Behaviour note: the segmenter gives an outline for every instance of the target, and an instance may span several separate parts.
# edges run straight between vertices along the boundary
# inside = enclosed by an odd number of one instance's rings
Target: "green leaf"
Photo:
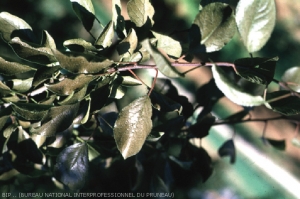
[[[104,70],[105,69],[113,65],[113,61],[90,54],[86,54],[70,52],[66,52],[62,53],[57,50],[53,50],[53,52],[55,56],[59,62],[61,67],[72,73],[83,73],[87,74],[92,73],[90,74],[103,72]]]
[[[23,118],[27,120],[40,120],[46,115],[48,111],[52,106],[51,105],[47,105],[28,103],[22,103],[18,102],[12,104],[12,109]]]
[[[234,143],[232,139],[230,139],[223,143],[221,147],[219,148],[218,153],[221,157],[228,156],[230,157],[230,162],[231,164],[235,163],[236,157],[236,152]]]
[[[47,136],[54,136],[57,132],[61,132],[65,130],[70,127],[70,126],[73,122],[74,117],[75,118],[79,108],[79,103],[75,103],[77,104],[68,105],[64,105],[60,106],[52,107],[43,118],[41,121],[41,125],[36,127],[31,127],[30,132],[34,134],[37,134]]]
[[[53,64],[57,61],[52,52],[50,48],[41,46],[34,44],[30,44],[23,41],[18,37],[16,37],[9,41],[9,44],[17,55],[21,58],[26,60],[32,62],[44,65],[49,65]]]
[[[91,43],[84,40],[84,39],[79,38],[77,39],[72,39],[64,41],[63,45],[67,48],[72,51],[79,52],[94,52],[98,50],[91,44]]]
[[[123,38],[127,36],[126,30],[125,27],[125,20],[123,16],[121,14],[122,8],[121,1],[119,0],[112,0],[112,19],[114,26],[115,31],[116,31],[120,38]]]
[[[285,71],[282,77],[282,81],[288,83],[290,84],[287,84],[289,88],[290,88],[297,92],[300,92],[300,67],[296,66],[291,68],[290,68]]]
[[[151,101],[148,96],[144,96],[135,100],[121,110],[117,119],[114,126],[114,138],[118,148],[122,155],[124,159],[125,159],[138,153],[141,149],[147,137],[150,133],[152,128],[152,119],[151,121],[152,111]]]
[[[243,106],[258,106],[266,103],[262,96],[255,96],[248,93],[243,90],[229,78],[225,72],[219,67],[215,65],[213,66],[212,67],[212,73],[215,80],[217,86],[224,94],[227,97],[232,101],[237,104]]]
[[[77,16],[81,21],[85,29],[89,32],[90,32],[93,26],[94,22],[95,18],[96,19],[95,15],[95,11],[91,0],[70,0],[72,4],[73,9]]]
[[[269,108],[284,115],[296,115],[300,113],[300,108],[299,106],[300,102],[300,98],[296,96],[292,96],[290,91],[286,91],[282,90],[283,91],[276,91],[271,93],[267,93],[266,98],[267,101],[270,107],[266,106]],[[276,101],[268,102],[269,101],[276,98],[278,98]],[[282,98],[281,99],[282,96],[286,96]]]
[[[13,37],[18,36],[22,38],[22,39],[26,39],[28,41],[34,41],[36,40],[34,34],[33,34],[31,26],[28,24],[22,19],[9,13],[5,12],[1,12],[0,15],[0,32],[4,41],[7,42],[9,42]]]
[[[278,57],[270,58],[261,58],[255,57],[257,58],[245,58],[239,59],[234,61],[236,72],[237,74],[242,77],[253,83],[260,84],[268,85],[273,79],[275,71],[276,63],[278,61]]]
[[[88,84],[97,77],[93,76],[92,76],[81,74],[73,78],[65,78],[61,81],[55,84],[45,84],[48,89],[54,93],[59,95],[62,96],[70,95],[73,92],[75,92],[81,89]]]
[[[153,30],[152,32],[153,34],[157,40],[157,45],[156,47],[163,50],[164,52],[173,57],[178,58],[180,57],[182,52],[182,48],[180,42],[175,40],[172,38],[168,36],[154,32]]]
[[[155,12],[153,7],[149,0],[130,0],[127,4],[127,11],[129,16],[131,20],[137,27],[141,27],[146,24],[146,23],[149,19],[150,21],[153,26],[154,22],[153,20],[154,12]]]
[[[7,85],[14,91],[22,93],[26,92],[31,89],[32,85],[33,78],[29,78],[27,79],[23,79],[25,80],[19,79],[12,79],[6,82]]]
[[[192,34],[196,35],[192,36],[191,47],[198,47],[199,45],[205,48],[205,52],[212,52],[217,51],[223,48],[223,46],[231,40],[236,32],[236,25],[233,11],[232,10],[229,5],[217,2],[218,3],[211,3],[204,7],[196,17],[192,26],[191,31]]]
[[[13,91],[5,84],[1,81],[0,82],[0,94],[3,95],[11,94]]]
[[[84,185],[88,177],[89,166],[88,151],[88,147],[86,143],[76,143],[66,148],[58,155],[56,159],[56,163],[54,167],[54,175],[56,178],[70,189],[73,190],[77,190],[81,189]]]
[[[121,57],[130,57],[133,53],[136,48],[138,43],[138,39],[136,33],[134,29],[130,29],[130,30],[127,37],[122,40],[118,45],[117,48],[118,52]]]
[[[15,62],[9,62],[5,60],[1,57],[0,58],[0,74],[8,76],[17,75],[15,74],[24,73],[29,71],[36,70],[26,65]]]
[[[111,46],[112,45],[112,41],[114,37],[114,26],[113,21],[110,21],[106,26],[96,41],[95,44],[96,47],[100,46],[102,48],[107,48]]]
[[[132,86],[137,86],[142,85],[141,81],[137,79],[130,76],[122,76],[122,86],[129,86],[127,87]]]
[[[236,8],[236,17],[235,17],[237,25],[239,31],[243,41],[247,49],[250,53],[258,51],[262,48],[269,39],[272,32],[274,28],[276,19],[276,6],[274,0],[266,0],[262,1],[260,0],[240,0]]]
[[[159,71],[164,75],[171,78],[176,78],[180,76],[181,75],[171,64],[155,47],[150,44],[149,40],[144,40],[142,43],[143,47],[148,51],[153,58],[156,64]]]

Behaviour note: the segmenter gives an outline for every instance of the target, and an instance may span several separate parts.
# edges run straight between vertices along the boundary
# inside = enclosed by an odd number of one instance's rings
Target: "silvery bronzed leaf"
[[[83,25],[87,31],[90,31],[92,29],[95,18],[95,11],[91,0],[70,0],[72,4],[73,9],[77,16],[82,22]]]
[[[20,73],[29,72],[27,71],[36,70],[26,65],[15,62],[11,62],[7,61],[0,57],[0,74],[6,75],[7,76],[11,76]]]
[[[110,21],[106,26],[98,38],[95,43],[95,46],[99,46],[103,48],[106,48],[111,46],[113,38],[114,38],[114,32],[113,21]]]
[[[97,51],[97,50],[91,43],[84,40],[84,39],[79,38],[77,39],[72,39],[64,41],[63,45],[67,48],[72,51],[79,52],[84,52]]]
[[[175,58],[179,58],[180,57],[182,52],[182,48],[180,42],[175,40],[172,38],[168,36],[157,33],[153,31],[152,32],[157,39],[157,48],[159,48],[161,49],[169,55],[175,57]]]
[[[12,38],[13,37],[17,35],[24,39],[25,39],[28,41],[35,41],[35,37],[32,31],[32,29],[30,25],[28,24],[22,19],[9,13],[5,12],[1,12],[0,15],[0,32],[5,42],[9,42]],[[11,35],[14,33],[14,36]]]
[[[82,188],[83,187],[88,176],[89,163],[88,154],[88,146],[85,142],[83,143],[77,143],[70,146],[66,148],[57,156],[56,163],[54,167],[54,176],[65,185],[72,190],[78,190]]]
[[[149,19],[151,23],[153,25],[154,23],[153,18],[152,20],[154,13],[154,9],[152,5],[149,0],[130,0],[127,4],[127,8],[128,14],[131,20],[137,27],[142,27]]]
[[[229,5],[217,2],[218,3],[211,3],[204,7],[196,17],[193,25],[191,29],[191,34],[196,34],[191,38],[192,40],[191,45],[197,47],[197,45],[204,46],[206,52],[212,52],[220,50],[227,43],[231,40],[234,35],[236,31],[236,25],[234,15],[232,10]],[[200,42],[200,44],[196,43]]]
[[[236,84],[230,79],[227,76],[227,75],[221,68],[214,65],[213,67],[212,65],[212,72],[217,86],[224,94],[227,97],[232,101],[237,104],[243,106],[258,106],[266,103],[262,96],[254,96],[244,91]]]
[[[138,153],[141,149],[147,137],[150,133],[152,128],[152,119],[151,121],[152,111],[151,101],[148,96],[144,96],[135,100],[121,110],[117,119],[114,126],[114,135],[115,141],[119,150],[124,158],[125,159]]]
[[[290,87],[288,88],[290,88],[297,92],[300,92],[300,68],[299,66],[295,66],[290,68],[285,71],[282,77],[282,81],[287,82],[291,83],[287,85]]]
[[[237,6],[236,11],[236,21],[238,29],[245,45],[247,49],[250,53],[255,52],[259,50],[263,47],[270,37],[275,25],[276,17],[276,8],[274,0],[240,0]]]

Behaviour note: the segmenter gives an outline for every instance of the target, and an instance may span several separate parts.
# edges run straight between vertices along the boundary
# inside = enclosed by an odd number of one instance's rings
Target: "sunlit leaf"
[[[234,65],[235,63],[235,67],[237,74],[251,82],[258,84],[262,84],[267,85],[272,81],[275,73],[276,62],[278,61],[278,57],[270,58],[260,58],[257,57],[253,58],[246,58],[235,60]]]
[[[290,88],[297,92],[300,92],[300,67],[296,66],[293,67],[288,69],[284,72],[284,73],[282,77],[282,81],[286,82],[289,88]]]
[[[16,75],[17,74],[26,72],[34,70],[36,70],[26,65],[15,62],[11,62],[4,60],[1,56],[0,59],[0,74],[8,76]]]
[[[217,2],[215,3],[211,3],[204,7],[196,17],[192,26],[191,31],[191,40],[192,38],[191,47],[194,48],[199,48],[206,52],[213,52],[222,49],[224,45],[230,41],[234,35],[236,31],[236,25],[233,11],[228,4],[225,4]]]
[[[91,0],[70,0],[72,4],[73,9],[77,16],[82,22],[83,25],[87,31],[90,31],[92,29],[95,18],[95,11]]]
[[[221,157],[228,156],[230,157],[230,162],[231,164],[235,163],[236,157],[236,152],[233,140],[231,139],[223,143],[221,147],[219,148],[218,153]]]
[[[76,143],[66,148],[57,156],[56,163],[54,167],[54,176],[71,190],[77,190],[81,189],[84,185],[87,179],[88,175],[89,166],[88,151],[88,147],[86,143]]]
[[[34,34],[33,34],[31,26],[28,24],[22,19],[7,12],[1,12],[0,15],[0,32],[5,42],[9,42],[12,38],[18,36],[22,38],[22,39],[26,39],[28,41],[34,41],[36,40]]]
[[[114,26],[113,21],[110,21],[106,26],[98,38],[95,43],[95,46],[99,46],[103,48],[106,48],[111,46],[113,38],[114,38]]]
[[[144,40],[142,43],[143,47],[150,53],[154,60],[159,71],[166,76],[171,78],[175,78],[180,76],[181,75],[171,64],[155,47],[150,44],[149,40]]]
[[[13,103],[12,106],[13,110],[22,117],[27,120],[40,120],[46,115],[48,111],[52,106],[50,105],[45,105],[29,103]]]
[[[8,81],[7,82],[6,84],[10,87],[11,87],[12,90],[22,93],[28,91],[32,86],[32,84],[33,78],[29,78],[27,79],[23,79],[25,80],[19,79],[12,79]]]
[[[161,49],[166,53],[171,56],[176,57],[174,58],[178,58],[180,57],[182,52],[182,48],[180,42],[175,40],[172,38],[168,36],[154,32],[155,31],[152,31],[153,35],[157,38],[157,48]]]
[[[112,61],[105,58],[101,58],[97,56],[89,54],[85,54],[77,53],[66,52],[62,53],[57,50],[53,50],[55,56],[59,62],[61,67],[73,73],[87,73],[85,74],[92,73],[98,73],[111,66],[114,63]]]
[[[300,140],[297,138],[293,138],[292,141],[291,141],[294,146],[300,148]]]
[[[53,136],[58,132],[64,131],[65,130],[70,127],[70,126],[73,122],[73,120],[76,116],[77,112],[79,108],[79,103],[75,104],[52,107],[43,118],[41,121],[41,125],[37,127],[32,127],[30,130],[31,133],[47,136]]]
[[[112,19],[114,26],[115,31],[117,32],[120,38],[123,38],[127,36],[127,34],[125,28],[125,20],[123,16],[121,14],[122,9],[122,5],[120,0],[112,0]]]
[[[32,62],[45,65],[49,65],[54,63],[57,62],[57,61],[52,52],[50,48],[41,46],[34,44],[30,44],[23,41],[18,37],[16,37],[9,41],[9,45],[13,48],[14,52],[21,58],[26,60]]]
[[[127,8],[128,14],[131,20],[137,27],[142,27],[149,19],[152,25],[154,24],[153,17],[154,13],[154,9],[152,5],[149,0],[130,0],[127,4]]]
[[[122,76],[122,86],[135,86],[142,85],[141,81],[137,79],[130,76]]]
[[[151,121],[152,111],[151,101],[148,96],[144,96],[135,100],[121,110],[117,119],[114,126],[114,137],[118,148],[124,158],[125,159],[138,153],[141,149],[147,137],[151,131],[152,127],[152,119]]]
[[[248,93],[243,90],[229,78],[225,72],[219,67],[214,65],[213,67],[212,65],[212,70],[213,76],[218,87],[224,94],[227,97],[236,104],[244,106],[258,106],[266,103],[262,96],[254,96]]]
[[[46,86],[48,89],[56,94],[63,96],[69,95],[73,92],[79,91],[81,89],[97,77],[81,74],[73,78],[66,78],[59,82],[55,84],[46,84]]]
[[[92,44],[92,43],[86,41],[83,39],[80,38],[76,39],[72,39],[64,41],[63,45],[67,48],[72,51],[79,52],[84,52],[97,51],[97,50]]]
[[[276,19],[276,6],[274,0],[263,0],[265,1],[257,0],[240,0],[236,8],[236,17],[235,17],[238,29],[245,45],[247,49],[250,53],[255,52],[261,49],[269,39],[272,32],[274,28]]]
[[[282,90],[283,91],[276,91],[271,93],[267,93],[266,98],[267,101],[271,101],[272,99],[272,102],[268,102],[268,103],[269,106],[266,107],[271,108],[271,109],[284,115],[296,115],[300,113],[300,106],[299,108],[300,99],[299,97],[290,95],[290,91],[286,91]],[[275,101],[273,101],[273,99],[279,98]],[[284,96],[286,97],[281,97]]]

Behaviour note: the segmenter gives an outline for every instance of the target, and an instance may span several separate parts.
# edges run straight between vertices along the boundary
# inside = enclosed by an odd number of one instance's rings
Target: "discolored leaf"
[[[46,31],[44,29],[43,34],[42,45],[45,47],[52,49],[56,49],[56,45],[54,40],[50,34]]]
[[[73,190],[78,190],[82,188],[87,180],[89,167],[88,150],[88,146],[85,142],[83,143],[77,143],[70,146],[66,148],[57,156],[56,163],[54,167],[54,175],[56,178],[70,189]]]
[[[145,23],[146,25],[147,20],[151,20],[150,21],[153,26],[154,22],[153,20],[154,12],[155,12],[153,7],[149,0],[130,0],[127,4],[127,11],[129,16],[131,20],[137,27],[142,27]]]
[[[175,78],[180,76],[181,75],[171,64],[155,47],[150,44],[149,40],[144,40],[142,43],[143,47],[148,51],[153,58],[159,71],[164,75],[171,78]]]
[[[223,143],[221,147],[219,148],[218,153],[221,157],[228,156],[230,157],[230,162],[231,164],[235,163],[236,157],[236,152],[233,140],[231,139]]]
[[[113,61],[93,55],[89,54],[85,54],[77,53],[66,52],[62,53],[57,50],[53,50],[53,52],[55,56],[59,62],[61,67],[72,73],[83,73],[87,74],[91,73],[91,74],[95,73],[99,73],[103,71],[105,69],[113,65]]]
[[[36,127],[32,127],[30,130],[31,133],[47,136],[53,136],[58,132],[64,131],[65,130],[70,127],[70,126],[73,122],[74,117],[75,118],[79,108],[79,103],[75,103],[77,104],[68,105],[64,105],[60,106],[52,107],[43,118],[41,121],[41,125]]]
[[[287,91],[281,90],[283,91],[276,91],[271,93],[267,93],[266,98],[267,102],[269,106],[266,107],[273,109],[272,110],[280,113],[284,115],[296,115],[300,113],[300,109],[299,105],[300,101],[300,98],[296,96],[292,96],[290,92],[291,91]],[[273,100],[277,98],[277,100],[275,101],[273,101]],[[272,100],[272,101],[273,102],[268,102],[268,101],[269,101]]]
[[[235,64],[236,73],[240,76],[251,82],[258,84],[262,84],[267,85],[272,81],[275,73],[276,62],[278,61],[278,57],[270,58],[261,58],[255,57],[257,58],[246,58],[235,60],[234,64]]]
[[[114,38],[114,26],[113,21],[110,21],[106,26],[98,38],[95,43],[95,46],[100,46],[102,48],[106,48],[111,46],[113,38]]]
[[[136,33],[134,29],[130,29],[130,30],[127,37],[122,40],[117,47],[118,52],[120,56],[125,57],[130,57],[133,53],[136,48],[138,43],[138,39]]]
[[[135,100],[121,110],[117,119],[114,126],[114,136],[116,144],[124,159],[125,159],[138,153],[141,149],[147,137],[151,131],[152,127],[152,119],[151,121],[152,111],[151,101],[148,96],[144,96]]]
[[[0,32],[4,41],[7,42],[8,42],[14,37],[18,36],[22,38],[22,39],[26,39],[28,41],[35,41],[36,39],[32,31],[32,29],[30,25],[28,24],[22,19],[7,12],[1,12],[0,15]]]
[[[276,17],[276,6],[274,0],[263,0],[265,1],[257,0],[240,0],[236,8],[236,16],[235,18],[239,32],[247,49],[249,53],[255,52],[259,50],[263,47],[270,37],[275,25]]]
[[[153,30],[152,32],[153,34],[157,40],[157,48],[159,48],[163,50],[164,52],[173,57],[178,58],[180,57],[182,52],[182,48],[180,42],[175,40],[172,38],[168,36],[154,32]]]
[[[45,65],[49,65],[53,64],[57,61],[52,52],[50,48],[41,46],[34,44],[30,44],[23,41],[18,37],[16,37],[9,41],[9,45],[13,48],[14,52],[21,58],[26,60],[32,62]]]
[[[72,51],[79,52],[90,52],[97,51],[97,50],[91,43],[84,40],[84,39],[79,38],[77,39],[72,39],[64,41],[63,45],[67,48]]]
[[[77,16],[81,21],[83,25],[88,32],[92,29],[95,18],[96,19],[95,15],[95,11],[91,0],[70,0],[72,4],[73,9]]]
[[[90,82],[96,78],[95,76],[91,76],[82,74],[80,74],[74,78],[66,78],[59,82],[55,84],[45,84],[48,89],[54,93],[58,95],[63,96],[69,95],[73,92],[79,91],[81,89],[85,86],[89,84]]]
[[[212,65],[212,72],[217,86],[224,94],[227,97],[232,101],[237,104],[243,106],[258,106],[266,103],[262,96],[254,96],[242,90],[238,85],[233,82],[221,68],[214,65],[213,67]]]
[[[17,102],[19,103],[13,103],[12,106],[13,110],[23,118],[27,120],[40,120],[46,115],[48,111],[52,106],[51,105],[47,105],[28,103],[23,103]]]
[[[234,35],[236,31],[236,25],[233,11],[228,4],[216,2],[217,3],[211,3],[204,7],[196,17],[193,24],[191,28],[191,47],[196,49],[198,48],[201,50],[204,47],[203,51],[208,52],[213,52],[222,49],[224,45],[230,41]]]
[[[15,62],[9,62],[5,60],[1,57],[0,58],[0,74],[8,76],[16,75],[17,74],[26,72],[34,70],[36,70],[26,65]]]
[[[300,92],[300,67],[296,66],[293,67],[288,69],[284,72],[284,73],[282,77],[282,81],[283,81],[290,84],[287,86],[297,92]]]
[[[115,31],[116,31],[120,38],[123,38],[127,36],[127,34],[125,28],[125,20],[123,16],[121,14],[122,9],[122,5],[120,0],[112,0],[112,19],[114,26]]]
[[[32,86],[35,87],[47,80],[53,77],[58,70],[59,72],[60,66],[54,66],[52,67],[42,67],[38,68],[34,76],[33,83],[32,81]]]

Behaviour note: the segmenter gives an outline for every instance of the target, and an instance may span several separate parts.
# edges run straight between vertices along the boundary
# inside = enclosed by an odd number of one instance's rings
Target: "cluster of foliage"
[[[211,127],[222,122],[235,123],[242,122],[250,109],[245,110],[218,122],[211,114],[213,105],[224,95],[234,102],[245,107],[251,107],[263,105],[284,115],[300,114],[298,86],[273,80],[277,58],[252,57],[252,53],[260,50],[268,40],[274,28],[276,15],[274,0],[240,0],[235,9],[225,3],[215,1],[201,2],[198,14],[188,30],[175,32],[168,35],[153,31],[155,8],[149,0],[129,0],[126,9],[131,20],[125,20],[121,13],[122,8],[120,0],[112,0],[112,20],[105,26],[96,18],[92,0],[71,0],[73,9],[85,28],[95,40],[93,44],[80,38],[67,40],[63,44],[66,50],[57,50],[55,41],[47,31],[43,31],[42,41],[39,42],[30,25],[20,18],[7,12],[0,12],[0,31],[2,38],[24,62],[13,62],[0,58],[0,71],[1,75],[0,88],[0,128],[2,132],[1,140],[0,179],[8,179],[19,173],[34,177],[47,176],[53,177],[56,184],[62,183],[65,187],[73,191],[83,190],[108,191],[168,192],[172,188],[178,186],[187,186],[207,180],[213,171],[212,160],[204,148],[192,145],[190,139],[207,137]],[[214,78],[198,90],[196,109],[185,96],[180,96],[170,79],[185,76],[176,70],[176,66],[211,67]],[[193,54],[220,51],[232,38],[237,32],[239,33],[244,44],[251,56],[237,60],[233,63],[190,63]],[[254,95],[246,91],[231,79],[224,67],[236,73],[238,77],[259,85],[264,85],[266,89],[270,82],[274,81],[282,85],[285,90],[259,95]],[[154,70],[161,73],[167,78],[161,79],[154,76],[152,85],[148,86],[134,71]],[[230,156],[232,164],[235,160],[234,140],[227,140],[219,150],[220,156]],[[298,83],[297,74],[300,68],[293,68],[285,73],[282,81]],[[127,90],[133,90],[140,87],[137,97],[122,107],[119,102],[128,94]],[[189,122],[195,111],[199,106],[204,107],[195,121]],[[270,141],[275,146],[282,146],[282,142]],[[94,35],[95,29],[99,30],[103,27],[100,35]],[[154,60],[155,65],[145,64],[150,60]],[[119,111],[112,110],[117,105]]]

